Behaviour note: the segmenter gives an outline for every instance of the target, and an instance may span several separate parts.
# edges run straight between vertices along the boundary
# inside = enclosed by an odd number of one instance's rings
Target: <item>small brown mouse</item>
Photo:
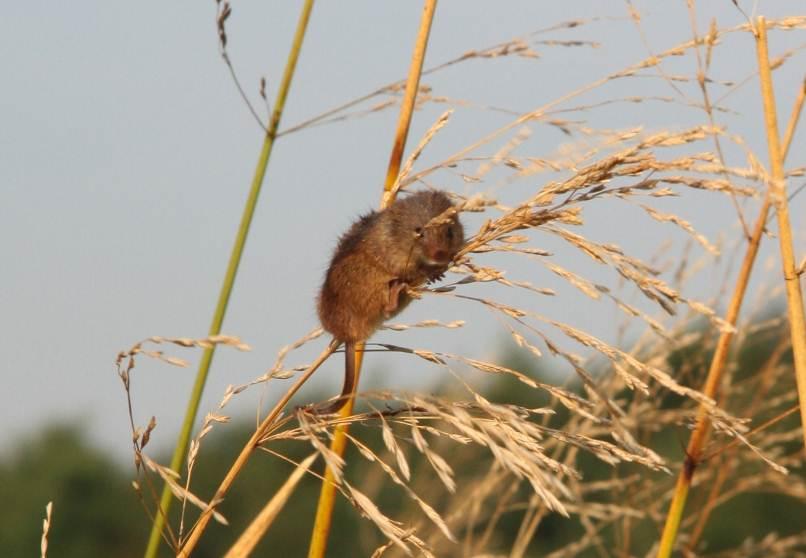
[[[323,328],[345,344],[346,361],[344,386],[340,398],[319,413],[335,413],[345,404],[345,398],[353,391],[355,379],[355,344],[367,340],[384,321],[402,311],[412,301],[406,290],[441,278],[464,243],[464,231],[450,198],[443,191],[419,191],[396,201],[382,211],[373,211],[359,218],[340,239],[331,261],[318,297],[318,312]]]

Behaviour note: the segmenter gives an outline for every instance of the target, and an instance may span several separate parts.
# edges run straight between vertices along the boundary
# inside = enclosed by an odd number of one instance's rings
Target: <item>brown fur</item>
[[[405,288],[414,287],[441,278],[464,242],[463,228],[455,213],[435,222],[431,221],[453,207],[449,197],[441,191],[422,191],[396,201],[385,210],[367,214],[354,223],[340,239],[325,277],[318,299],[318,312],[323,327],[346,345],[346,351],[351,351],[356,343],[367,340],[385,320],[399,313],[410,301]],[[342,397],[352,391],[354,372],[348,362],[345,373],[345,388]],[[327,410],[332,413],[342,405],[341,399],[336,402],[336,408]]]

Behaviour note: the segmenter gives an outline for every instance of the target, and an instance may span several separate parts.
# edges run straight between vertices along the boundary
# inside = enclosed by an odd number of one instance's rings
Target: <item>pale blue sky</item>
[[[27,2],[9,3],[0,19],[0,227],[0,252],[4,261],[0,290],[4,436],[0,449],[46,422],[80,417],[97,441],[124,457],[130,449],[124,395],[113,366],[116,352],[149,335],[204,337],[263,137],[237,93],[217,52],[214,2]],[[279,348],[317,325],[313,299],[337,235],[361,212],[377,205],[397,113],[392,109],[365,118],[307,130],[283,138],[276,147],[223,331],[252,344],[252,353],[218,352],[201,412],[211,408],[229,383],[242,383],[265,372]],[[436,94],[525,112],[649,55],[622,2],[444,1],[438,5],[426,67],[563,21],[598,16],[612,18],[540,37],[600,41],[598,49],[534,46],[542,57],[470,61],[423,80]],[[420,2],[330,2],[316,4],[284,119],[284,128],[404,76],[420,14]],[[296,22],[299,2],[236,3],[228,28],[230,55],[248,92],[257,100],[257,80],[265,74],[272,99]],[[141,359],[133,377],[138,422],[158,416],[157,443],[171,444],[181,417],[199,353],[170,350],[195,364],[182,370]],[[506,333],[477,308],[454,304],[414,307],[399,319],[408,322],[428,317],[469,320],[480,327],[438,334],[440,347],[489,357]],[[645,258],[668,237],[683,242],[671,229],[609,207],[593,218],[585,233],[619,243]],[[704,121],[698,109],[661,104],[623,105],[565,116],[611,127],[680,127]],[[435,162],[512,119],[510,115],[461,107],[423,157]],[[691,38],[686,2],[637,2],[649,46],[655,53]],[[671,206],[710,238],[736,239],[735,214],[723,196],[692,194]],[[756,81],[749,82],[726,103],[725,123],[767,161]],[[545,303],[547,313],[608,338],[617,313],[607,302],[593,303],[571,293]],[[753,42],[744,34],[714,51],[713,77],[740,81],[755,68]],[[664,80],[646,78],[619,82],[574,103],[632,95],[676,95]],[[381,369],[404,370],[412,361],[372,356],[367,369],[377,371],[368,383],[392,387],[428,385],[427,371],[395,379]],[[803,52],[776,75],[781,118],[785,122],[805,66]],[[698,3],[700,33],[714,16],[722,27],[745,21],[728,0]],[[571,139],[551,128],[536,126],[531,155],[546,156]],[[699,273],[689,288],[704,300],[717,293],[722,271]],[[802,0],[759,2],[759,12],[770,16],[803,14]],[[414,143],[446,107],[432,104],[415,114],[411,137]],[[772,54],[806,43],[805,32],[772,33]],[[336,393],[341,376],[341,359],[325,365],[318,386]],[[696,66],[692,56],[664,65],[670,74],[692,74]],[[438,185],[469,193],[488,190],[493,184],[467,186],[445,177]],[[511,204],[539,180],[495,193]],[[793,207],[793,221],[803,254],[803,199]],[[253,414],[260,389],[229,410]],[[589,265],[566,247],[565,265],[585,272]],[[792,165],[803,164],[804,134],[792,148]],[[423,334],[406,337],[406,342],[432,347],[438,343]],[[544,275],[520,276],[542,286],[558,282]],[[701,100],[694,85],[680,85],[692,100]],[[471,215],[467,227],[472,232],[481,218]]]

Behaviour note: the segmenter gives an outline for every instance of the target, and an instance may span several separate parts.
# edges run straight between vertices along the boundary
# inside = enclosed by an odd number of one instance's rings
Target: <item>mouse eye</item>
[[[414,230],[415,234],[419,236],[420,235],[422,234],[422,227],[416,227]]]

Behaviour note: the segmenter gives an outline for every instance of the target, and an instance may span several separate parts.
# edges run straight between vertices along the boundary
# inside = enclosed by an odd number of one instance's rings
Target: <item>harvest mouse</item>
[[[345,404],[345,398],[353,391],[355,379],[355,344],[367,340],[382,323],[402,311],[412,301],[406,290],[441,278],[464,243],[463,228],[448,196],[443,191],[421,191],[395,202],[382,211],[373,211],[359,218],[340,239],[329,266],[317,300],[319,317],[324,328],[345,345],[346,360],[344,385],[340,398],[319,413],[335,413]]]

